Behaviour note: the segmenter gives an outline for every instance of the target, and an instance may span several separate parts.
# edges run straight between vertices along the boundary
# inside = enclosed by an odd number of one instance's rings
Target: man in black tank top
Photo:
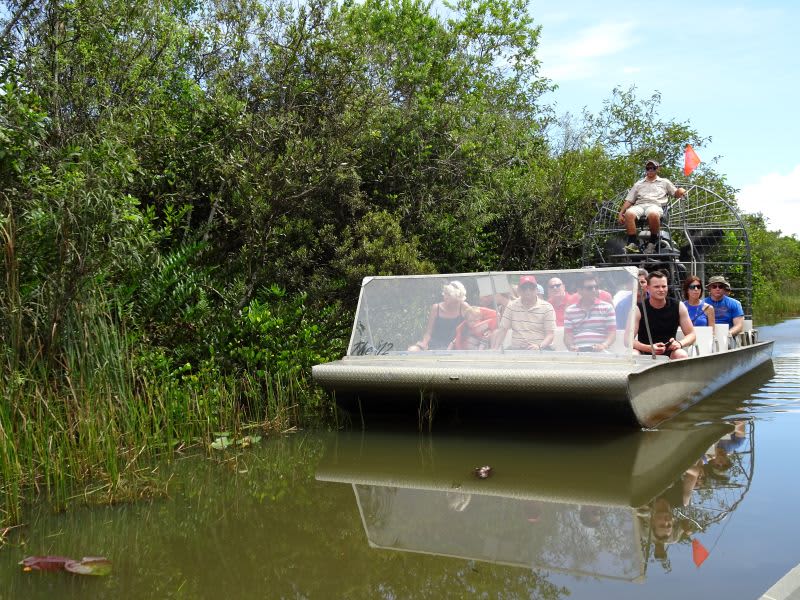
[[[688,354],[685,349],[693,344],[695,340],[694,328],[685,305],[668,296],[668,277],[663,271],[657,270],[648,275],[648,290],[649,296],[636,306],[634,350],[644,354],[666,355],[671,359],[687,358]],[[679,325],[684,336],[680,342],[674,339]]]

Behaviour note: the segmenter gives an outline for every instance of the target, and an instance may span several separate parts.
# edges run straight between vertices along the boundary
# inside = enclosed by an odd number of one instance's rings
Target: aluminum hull
[[[443,401],[464,405],[487,402],[494,406],[507,404],[562,413],[572,419],[595,419],[599,413],[623,424],[652,427],[685,409],[770,359],[772,354],[772,341],[759,343],[727,351],[671,362],[662,357],[599,357],[591,354],[576,359],[574,354],[550,353],[501,353],[489,359],[484,352],[478,361],[467,355],[447,354],[440,355],[347,357],[341,360],[313,367],[313,377],[324,388],[334,393],[344,408],[352,408],[355,401],[368,408],[385,402],[397,406],[407,403],[419,403],[420,399],[432,395]]]

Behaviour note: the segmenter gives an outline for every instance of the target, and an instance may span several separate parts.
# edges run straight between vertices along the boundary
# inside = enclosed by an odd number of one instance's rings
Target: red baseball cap
[[[519,286],[526,285],[526,284],[531,285],[535,287],[537,286],[537,281],[534,275],[522,275],[519,280]]]

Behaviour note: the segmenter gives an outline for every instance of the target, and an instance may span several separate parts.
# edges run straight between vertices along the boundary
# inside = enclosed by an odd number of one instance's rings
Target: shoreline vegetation
[[[555,83],[539,75],[537,17],[523,0],[460,0],[445,17],[420,0],[366,0],[362,2],[245,0],[234,10],[214,1],[55,2],[7,2],[0,21],[0,385],[0,547],[8,527],[24,521],[26,506],[39,497],[63,507],[73,499],[119,503],[159,492],[164,486],[151,471],[154,461],[184,448],[210,449],[218,432],[258,436],[302,426],[336,427],[336,407],[310,380],[310,366],[343,355],[361,278],[372,275],[578,267],[582,238],[600,203],[632,185],[647,158],[660,160],[664,176],[680,182],[684,146],[702,149],[706,140],[689,123],[663,119],[658,112],[660,94],[614,88],[600,113],[560,116],[540,99]],[[759,214],[745,216],[752,248],[755,315],[800,315],[800,241],[774,232]],[[736,194],[711,162],[701,164],[690,180],[731,200]]]

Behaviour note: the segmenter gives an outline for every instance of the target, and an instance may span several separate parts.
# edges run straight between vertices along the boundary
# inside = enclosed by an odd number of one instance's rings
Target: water
[[[136,504],[79,508],[57,515],[45,507],[34,507],[26,524],[8,535],[11,543],[0,551],[0,598],[399,598],[478,597],[529,598],[757,598],[800,560],[799,486],[793,462],[800,449],[800,323],[799,319],[760,329],[760,338],[776,340],[773,365],[750,374],[654,432],[548,431],[446,431],[423,436],[412,431],[329,434],[302,433],[275,440],[238,455],[218,453],[213,461],[186,456],[158,469],[172,477],[165,496]],[[66,573],[23,573],[17,563],[26,555],[108,556],[115,565],[111,576],[85,579]],[[713,469],[707,461],[720,437],[731,463]],[[474,467],[490,466],[488,478],[476,477]]]

